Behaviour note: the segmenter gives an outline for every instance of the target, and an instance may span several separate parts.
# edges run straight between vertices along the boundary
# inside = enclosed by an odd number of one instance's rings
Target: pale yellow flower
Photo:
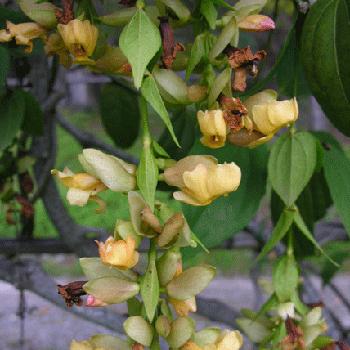
[[[22,45],[26,47],[24,52],[31,53],[33,48],[33,40],[37,38],[45,38],[46,34],[46,30],[42,27],[36,23],[32,22],[17,24],[7,21],[6,24],[6,29],[0,30],[0,42],[8,42],[15,39],[17,45]]]
[[[203,136],[201,139],[202,144],[208,147],[213,148],[219,148],[224,146],[226,139],[227,129],[222,110],[209,110],[211,111],[206,110],[205,112],[201,111],[198,111],[197,116],[201,132],[202,132]]]
[[[240,146],[247,146],[251,148],[267,142],[273,138],[276,133],[282,128],[294,123],[298,117],[298,104],[295,98],[283,101],[277,101],[277,93],[272,90],[265,90],[250,97],[243,102],[248,111],[248,115],[244,116],[244,128],[236,132],[231,132],[228,136],[228,140],[233,144]]]
[[[135,240],[129,236],[124,240],[115,240],[111,235],[104,243],[96,241],[98,247],[100,258],[103,263],[117,267],[121,269],[128,269],[133,267],[137,264],[139,257],[139,253],[135,250],[136,246]]]
[[[74,56],[76,62],[82,64],[94,64],[94,61],[89,58],[94,52],[96,45],[98,34],[98,30],[95,26],[91,24],[89,20],[83,20],[75,19],[66,24],[58,24],[57,29],[70,53]]]
[[[215,158],[210,156],[189,156],[177,162],[175,166],[166,169],[164,173],[164,179],[169,185],[179,187],[182,191],[178,191],[173,194],[175,199],[192,205],[200,206],[207,205],[217,198],[223,195],[227,195],[231,192],[236,190],[240,184],[241,174],[240,168],[234,163],[224,164],[219,164]]]
[[[94,350],[94,348],[90,343],[90,342],[86,340],[82,341],[79,341],[73,340],[70,345],[70,350]]]
[[[66,198],[71,205],[83,206],[87,204],[88,200],[92,200],[97,202],[101,207],[97,210],[101,212],[104,208],[104,202],[100,200],[97,196],[98,193],[107,189],[107,188],[100,180],[93,176],[87,173],[78,173],[74,174],[70,169],[66,168],[62,172],[54,169],[50,172],[59,179],[68,189]]]
[[[186,300],[178,300],[173,298],[169,298],[170,303],[173,307],[177,315],[181,316],[182,317],[189,316],[187,315],[191,312],[196,312],[197,309],[195,296],[191,298]]]

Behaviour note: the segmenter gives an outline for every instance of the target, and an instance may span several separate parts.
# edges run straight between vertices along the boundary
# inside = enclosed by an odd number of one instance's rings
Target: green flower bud
[[[133,317],[129,317],[124,323],[123,326],[126,333],[131,339],[147,347],[151,345],[153,337],[153,330],[151,326],[143,317],[139,316],[131,316]]]

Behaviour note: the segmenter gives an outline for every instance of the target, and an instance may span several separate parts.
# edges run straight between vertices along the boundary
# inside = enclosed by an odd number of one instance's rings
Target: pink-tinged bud
[[[104,302],[96,298],[92,295],[88,295],[87,298],[85,306],[90,307],[100,307],[108,305]]]
[[[262,15],[251,15],[246,17],[241,21],[239,23],[239,28],[244,31],[253,32],[263,32],[276,29],[275,28],[275,23],[270,17]]]

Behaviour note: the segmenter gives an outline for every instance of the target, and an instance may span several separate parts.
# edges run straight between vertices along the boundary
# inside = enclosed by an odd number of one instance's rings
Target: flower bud
[[[207,87],[199,85],[192,85],[187,87],[187,94],[189,101],[194,103],[202,101],[206,96],[208,91]]]
[[[85,306],[90,307],[100,307],[108,305],[108,304],[98,299],[91,295],[88,295],[87,298]]]
[[[201,139],[202,144],[208,147],[213,148],[219,148],[224,146],[226,139],[227,129],[222,110],[209,110],[211,111],[206,110],[205,112],[201,111],[198,111],[197,116],[201,132],[202,132],[203,136]]]
[[[57,22],[55,14],[55,7],[52,3],[48,2],[39,2],[39,3],[34,0],[20,0],[19,5],[21,9],[29,18],[43,27],[52,28],[56,25]]]
[[[136,172],[136,166],[132,164],[129,164],[118,158],[95,149],[84,149],[82,153],[79,156],[79,160],[84,169],[90,174],[98,178],[111,190],[117,192],[132,191],[136,186],[136,180],[135,176]]]
[[[83,64],[90,63],[94,62],[89,58],[93,53],[95,49],[98,35],[98,30],[95,26],[91,24],[89,20],[83,20],[75,19],[66,24],[58,24],[57,29],[63,40],[67,48],[74,57],[76,62]]]
[[[131,339],[143,345],[148,347],[151,345],[153,337],[153,330],[151,326],[143,317],[139,316],[131,316],[124,322],[123,326],[126,333]]]
[[[287,303],[283,303],[278,305],[277,310],[277,314],[284,320],[286,320],[288,318],[294,318],[295,313],[294,312],[294,303],[288,302]]]
[[[97,59],[94,66],[91,66],[91,69],[95,71],[107,74],[127,74],[131,72],[131,67],[127,59],[119,47],[115,47],[107,46],[106,50],[102,56]]]
[[[259,343],[263,341],[270,333],[271,332],[267,325],[266,325],[258,320],[253,320],[249,318],[240,318],[236,320],[236,321],[239,327],[250,340],[255,343]]]
[[[194,342],[190,340],[191,341],[187,341],[181,348],[181,350],[202,350],[202,348],[200,347]]]
[[[227,137],[228,141],[229,142],[234,145],[242,147],[246,147],[253,148],[258,146],[271,140],[274,135],[274,134],[267,136],[257,131],[253,130],[249,132],[247,129],[242,129],[237,132],[230,132]]]
[[[102,277],[91,280],[84,284],[83,288],[86,293],[92,295],[97,299],[105,303],[110,304],[116,304],[124,302],[138,294],[140,289],[139,285],[135,282],[120,278],[112,276]]]
[[[157,240],[159,247],[164,247],[169,245],[177,239],[181,232],[183,228],[185,221],[184,217],[181,213],[177,213],[172,216],[172,217],[168,219],[163,228],[162,231]]]
[[[122,269],[128,269],[133,267],[137,264],[139,257],[139,252],[135,251],[136,243],[134,239],[129,236],[124,240],[116,240],[110,236],[104,243],[96,241],[101,259],[102,262]]]
[[[158,318],[156,321],[155,326],[157,333],[161,336],[165,338],[169,335],[171,327],[171,325],[170,321],[167,316],[162,315],[158,317]]]
[[[169,298],[169,301],[173,307],[177,315],[184,317],[187,316],[191,312],[196,312],[197,308],[196,304],[196,300],[194,296],[186,300],[178,300],[173,298]]]
[[[181,262],[181,254],[178,252],[174,252],[176,251],[169,250],[161,256],[159,260],[157,262],[157,268],[159,281],[161,286],[166,286],[174,277],[177,271],[178,263]]]
[[[239,350],[243,344],[243,338],[240,332],[238,331],[223,331],[216,345],[217,345],[216,349],[219,350]]]
[[[240,183],[241,174],[240,169],[235,163],[223,164],[218,164],[216,159],[210,156],[190,156],[178,161],[176,165],[165,170],[164,175],[165,181],[170,185],[179,187],[181,190],[173,194],[174,198],[188,204],[199,206],[210,204],[214,200],[222,195],[226,195],[237,189]]]
[[[0,30],[0,42],[8,42],[15,38],[17,45],[22,45],[26,46],[25,51],[27,53],[31,53],[33,48],[33,40],[37,38],[45,38],[46,34],[45,29],[36,23],[32,22],[16,24],[14,24],[8,20],[6,23],[6,29]]]
[[[170,348],[174,348],[175,349],[179,348],[185,344],[192,336],[194,332],[194,328],[193,324],[189,318],[185,317],[180,317],[173,321],[171,325],[171,329],[168,338],[167,336],[167,341]]]
[[[126,240],[128,236],[129,237],[130,237],[135,241],[136,247],[140,244],[141,240],[141,238],[135,231],[131,222],[122,220],[117,220],[114,230],[114,237],[115,239],[119,239]]]
[[[254,14],[256,15],[251,15],[246,17],[238,23],[239,29],[250,32],[262,32],[271,30],[275,29],[275,24],[273,20],[270,17],[262,15]]]

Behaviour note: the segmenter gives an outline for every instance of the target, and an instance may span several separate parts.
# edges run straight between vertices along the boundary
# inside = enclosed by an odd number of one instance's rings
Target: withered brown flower
[[[82,306],[83,302],[81,298],[81,296],[86,295],[86,293],[83,289],[83,285],[88,282],[86,281],[76,281],[69,283],[66,285],[57,285],[58,289],[58,294],[60,294],[64,299],[67,307],[71,307],[75,304],[78,306]]]
[[[284,350],[300,350],[305,349],[304,336],[302,329],[298,326],[295,323],[292,319],[288,317],[285,322],[286,329],[287,333],[287,336],[282,340],[281,345],[281,349]]]
[[[74,19],[74,10],[73,6],[74,6],[73,0],[62,0],[62,5],[63,9],[57,8],[56,9],[55,13],[58,23],[63,24],[67,24],[72,20]]]
[[[176,57],[177,52],[184,51],[184,46],[179,43],[175,43],[174,34],[173,30],[168,21],[168,17],[164,16],[159,17],[160,22],[159,29],[161,34],[163,51],[162,60],[164,67],[168,69],[171,68],[172,64]]]
[[[236,48],[229,45],[225,50],[230,65],[235,71],[233,86],[233,90],[243,92],[246,88],[246,84],[247,74],[256,77],[258,73],[257,63],[265,58],[267,54],[264,50],[257,51],[256,53],[253,53],[250,47],[242,48]]]

